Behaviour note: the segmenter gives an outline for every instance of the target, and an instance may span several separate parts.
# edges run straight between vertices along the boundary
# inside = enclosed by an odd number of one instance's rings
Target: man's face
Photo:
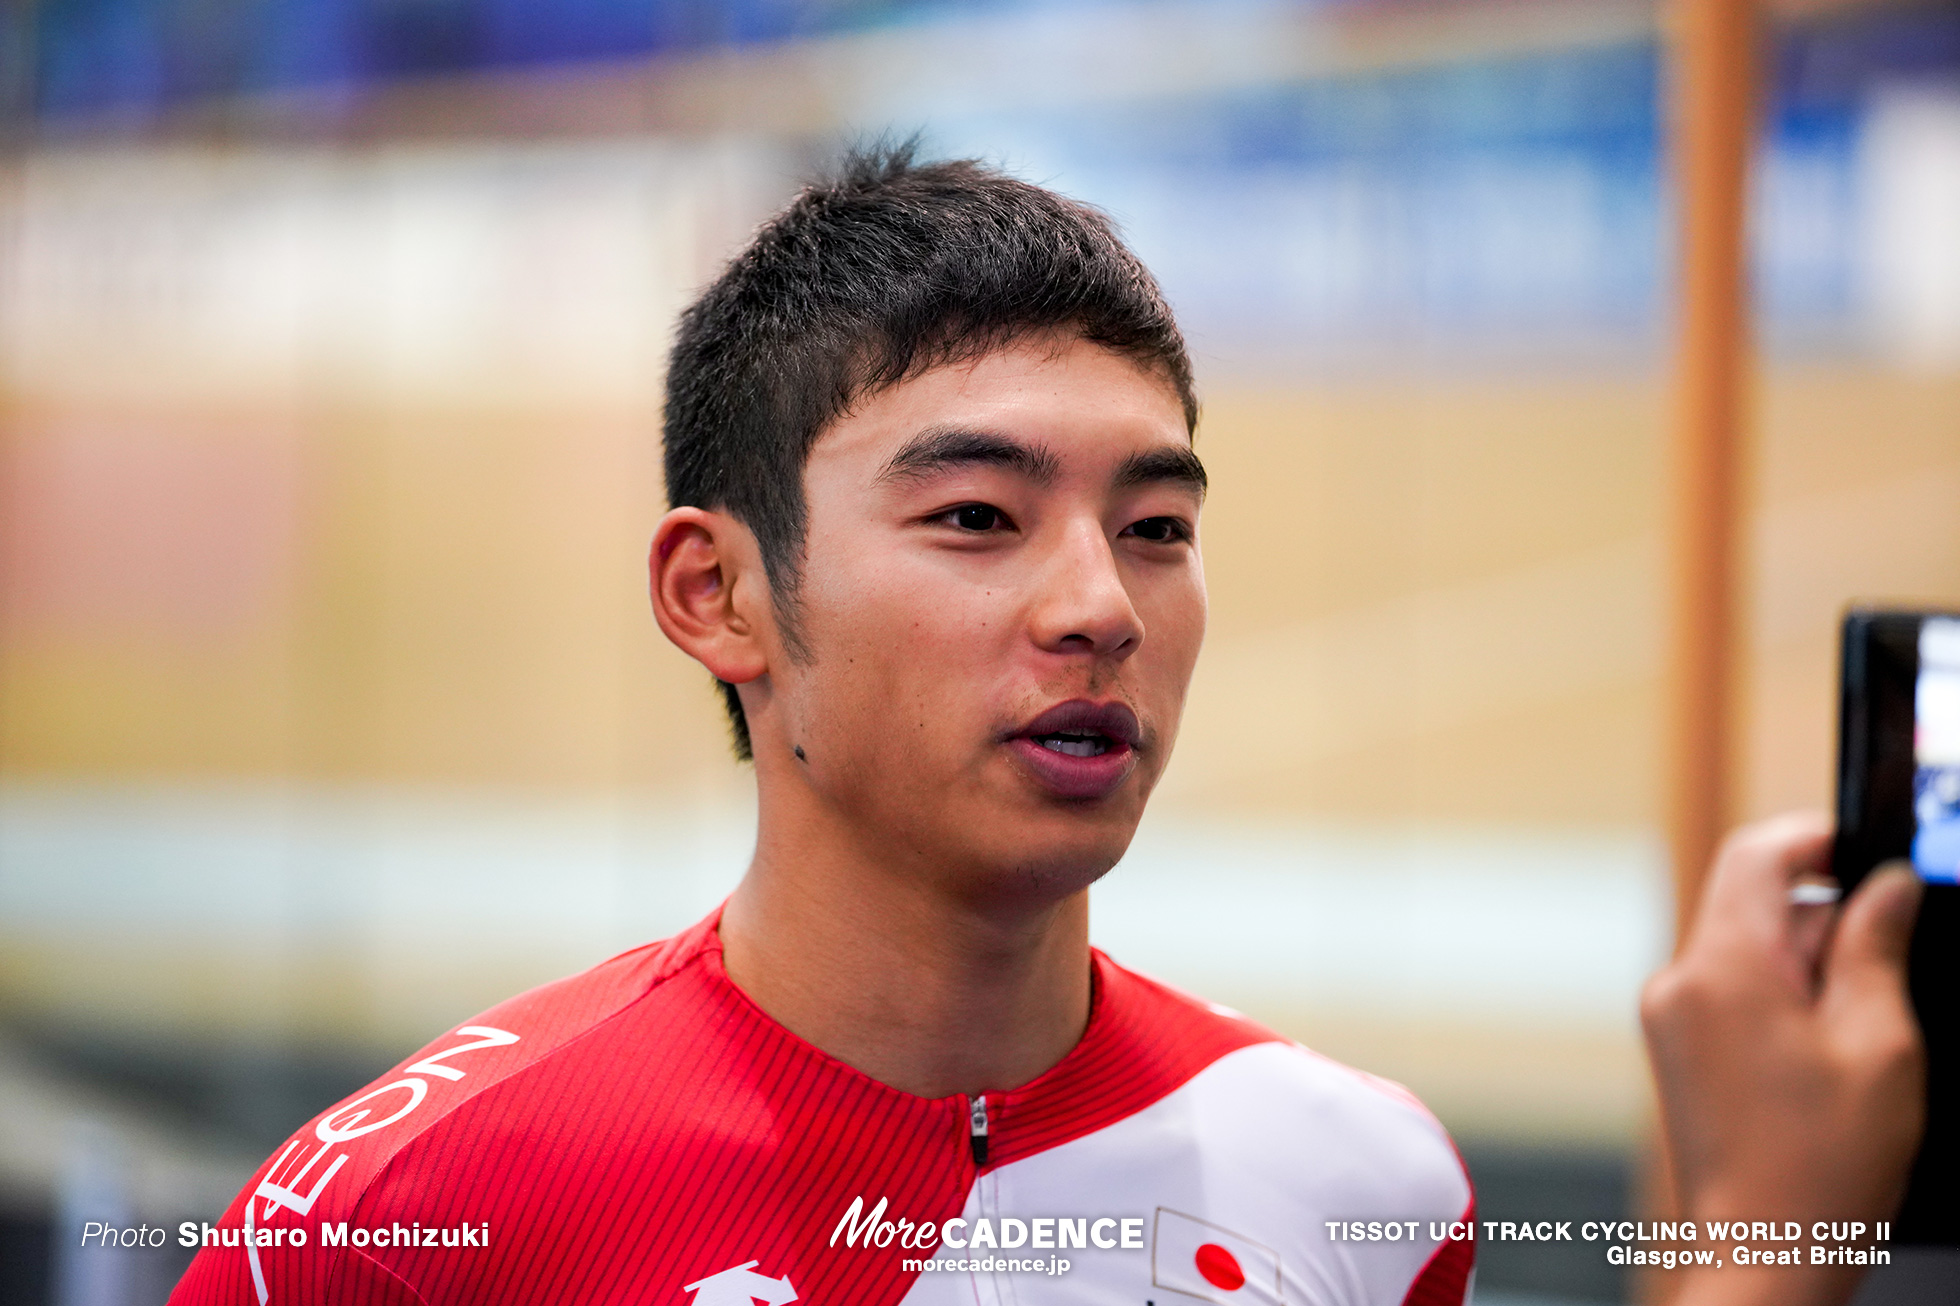
[[[963,892],[1073,892],[1120,858],[1166,762],[1204,629],[1206,604],[1196,533],[1203,485],[1177,396],[1166,382],[1122,356],[1081,340],[1046,337],[933,371],[867,398],[818,438],[806,467],[807,543],[797,609],[806,658],[770,668],[774,717],[786,736],[756,743],[783,751],[763,765],[793,770],[865,840],[956,877]]]

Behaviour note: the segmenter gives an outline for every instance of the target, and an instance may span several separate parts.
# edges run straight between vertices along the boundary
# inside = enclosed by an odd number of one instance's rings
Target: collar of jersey
[[[987,1171],[1056,1147],[1113,1124],[1163,1099],[1220,1057],[1249,1045],[1278,1040],[1279,1036],[1241,1016],[1129,971],[1092,947],[1092,994],[1089,1021],[1078,1043],[1051,1068],[1019,1087],[986,1094],[989,1132]],[[963,1135],[970,1099],[964,1095],[926,1100],[872,1079],[777,1023],[727,977],[718,933],[720,906],[700,922],[656,948],[655,982],[691,965],[701,965],[710,981],[764,1023],[796,1055],[823,1060],[833,1072],[872,1091],[941,1107]]]

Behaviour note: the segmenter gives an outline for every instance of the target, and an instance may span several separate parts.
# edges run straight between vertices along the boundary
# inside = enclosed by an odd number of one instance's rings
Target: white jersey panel
[[[1198,1300],[1314,1306],[1400,1306],[1419,1272],[1439,1247],[1428,1226],[1461,1220],[1470,1201],[1470,1187],[1453,1147],[1435,1119],[1401,1091],[1287,1042],[1266,1042],[1228,1053],[1163,1099],[1114,1125],[985,1174],[970,1192],[963,1213],[969,1224],[1058,1217],[1143,1217],[1142,1248],[937,1248],[938,1258],[1065,1258],[1071,1267],[1062,1274],[930,1270],[920,1275],[901,1306],[1187,1306]],[[1327,1221],[1420,1221],[1416,1238],[1374,1242],[1331,1241]]]

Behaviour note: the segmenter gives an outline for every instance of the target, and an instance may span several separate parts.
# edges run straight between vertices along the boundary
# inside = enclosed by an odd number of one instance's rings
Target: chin
[[[888,807],[887,829],[901,824],[911,827],[914,847],[940,850],[932,857],[963,887],[955,891],[989,897],[1034,895],[1049,900],[1070,896],[1094,883],[1123,857],[1133,838],[1144,808],[1142,787],[1133,780],[1105,798],[1088,802],[1060,799],[1038,790],[1016,775],[1007,783],[954,787],[937,805],[916,794],[901,807]],[[930,814],[923,826],[917,817]]]
[[[1107,873],[1125,854],[1136,830],[1136,818],[1128,813],[1109,811],[1085,820],[1082,814],[1049,813],[1045,819],[1015,820],[1004,817],[999,829],[1012,832],[1012,845],[995,850],[996,856],[989,859],[1019,882],[1036,884],[1047,894],[1067,896],[1083,890]]]

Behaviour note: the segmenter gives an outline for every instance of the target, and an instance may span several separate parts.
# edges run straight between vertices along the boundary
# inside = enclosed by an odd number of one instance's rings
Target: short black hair
[[[669,504],[728,511],[755,532],[791,652],[797,651],[795,608],[805,533],[803,470],[815,439],[858,399],[942,365],[976,358],[1033,334],[1069,330],[1158,372],[1180,397],[1189,429],[1195,429],[1197,405],[1185,343],[1155,280],[1099,210],[970,159],[921,163],[909,142],[851,151],[835,174],[800,191],[682,315],[666,375],[664,462]],[[747,724],[734,685],[721,684],[739,757],[753,757]]]

